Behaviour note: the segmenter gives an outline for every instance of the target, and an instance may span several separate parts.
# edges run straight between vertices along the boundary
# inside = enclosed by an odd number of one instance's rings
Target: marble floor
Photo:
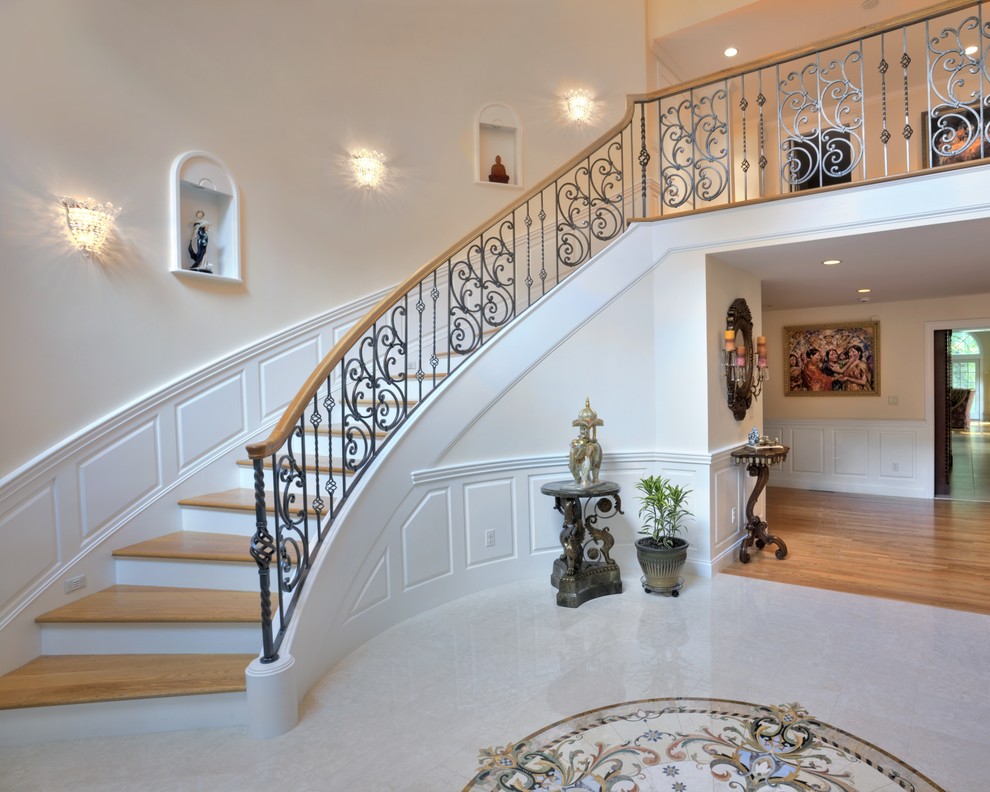
[[[457,600],[401,624],[365,644],[335,667],[305,698],[298,727],[285,736],[264,742],[247,737],[240,729],[206,730],[83,740],[0,750],[0,790],[39,790],[209,790],[213,792],[264,790],[459,792],[475,774],[480,749],[504,746],[578,712],[634,699],[671,696],[711,697],[767,704],[798,702],[816,717],[896,755],[950,792],[980,792],[990,787],[985,759],[990,711],[990,616],[723,575],[710,579],[689,578],[679,599],[644,594],[632,574],[624,578],[625,593],[591,601],[576,609],[559,608],[546,578],[504,586]]]

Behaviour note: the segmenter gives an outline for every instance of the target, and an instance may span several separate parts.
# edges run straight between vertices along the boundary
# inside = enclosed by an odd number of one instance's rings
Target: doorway
[[[934,368],[933,375],[935,403],[934,425],[935,429],[935,497],[948,499],[990,502],[990,423],[985,409],[984,350],[990,353],[990,328],[985,327],[942,329],[934,331]]]

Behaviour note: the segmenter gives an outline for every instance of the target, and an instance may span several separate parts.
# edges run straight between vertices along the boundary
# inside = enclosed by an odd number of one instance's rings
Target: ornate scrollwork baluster
[[[983,96],[988,75],[982,54],[986,32],[979,16],[969,16],[962,20],[957,28],[946,27],[936,36],[928,35],[928,50],[929,56],[928,79],[929,91],[936,101],[930,103],[928,140],[926,144],[931,155],[929,159],[932,164],[944,164],[981,158],[986,150],[988,135],[987,98]],[[975,31],[979,39],[979,58],[966,54],[963,34]]]

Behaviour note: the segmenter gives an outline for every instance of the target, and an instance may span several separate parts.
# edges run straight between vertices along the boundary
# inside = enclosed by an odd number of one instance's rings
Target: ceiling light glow
[[[832,266],[841,263],[841,260],[837,259],[829,259],[822,262],[826,266]]]
[[[735,57],[738,53],[737,48],[729,46],[724,52],[725,57]]]

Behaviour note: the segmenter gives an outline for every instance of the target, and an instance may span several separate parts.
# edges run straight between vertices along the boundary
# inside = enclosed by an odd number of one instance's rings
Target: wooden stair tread
[[[191,531],[178,531],[115,550],[112,554],[115,558],[171,559],[255,563],[249,552],[250,541],[247,537],[233,535]]]
[[[143,654],[139,655],[73,655],[41,656],[0,678],[0,710],[33,707],[213,693],[240,692],[245,690],[245,669],[257,655],[237,654]]]
[[[40,615],[34,621],[46,624],[65,623],[260,623],[260,595],[256,592],[244,592],[207,589],[126,585],[114,585],[105,589]]]
[[[255,507],[255,501],[254,490],[250,488],[238,488],[214,493],[209,493],[180,500],[179,505],[184,506],[245,511],[254,513]],[[273,514],[275,498],[272,492],[266,491],[265,495],[266,511]],[[297,504],[301,501],[301,490],[297,495]],[[315,514],[314,510],[310,508],[310,513]]]

